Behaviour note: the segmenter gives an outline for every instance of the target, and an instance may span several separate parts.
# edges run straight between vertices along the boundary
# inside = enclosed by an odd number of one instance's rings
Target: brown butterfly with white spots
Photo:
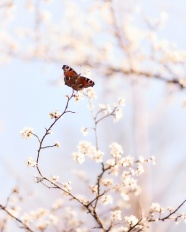
[[[63,68],[64,73],[64,77],[65,85],[66,85],[77,91],[81,90],[85,88],[92,87],[96,84],[91,80],[90,79],[83,76],[80,76],[82,75],[77,73],[77,72],[67,65],[63,65],[62,70]]]

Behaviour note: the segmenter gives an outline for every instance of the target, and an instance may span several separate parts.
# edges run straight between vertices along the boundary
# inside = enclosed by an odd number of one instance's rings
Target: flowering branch
[[[146,219],[146,217],[141,217],[141,218],[139,221],[135,216],[127,217],[125,218],[127,223],[129,226],[128,230],[126,230],[126,232],[137,231],[143,231],[143,228],[147,227],[147,223],[162,221],[164,221],[168,219],[174,219],[177,223],[179,218],[185,220],[186,220],[186,215],[182,214],[179,215],[172,218],[170,217],[173,215],[181,208],[186,201],[185,199],[178,207],[174,210],[170,208],[167,208],[167,209],[169,212],[167,216],[163,217],[161,217],[161,215],[164,210],[159,204],[155,203],[153,203],[150,210],[149,215]],[[155,212],[159,213],[159,217],[154,217],[154,213],[157,213]]]
[[[160,220],[164,221],[166,219],[170,218],[170,216],[176,213],[182,206],[186,201],[185,199],[174,211],[169,213],[168,215],[164,217],[159,219]]]
[[[0,204],[0,210],[4,211],[8,215],[19,223],[21,224],[21,227],[19,227],[27,230],[27,231],[34,232],[34,230],[33,230],[22,220],[16,216],[15,217],[15,213],[13,212],[17,212],[13,209],[15,208],[13,207],[9,209],[8,208],[8,204],[11,199],[11,198],[14,194],[18,194],[18,192],[17,188],[14,188],[11,192],[8,197],[5,205]],[[0,228],[1,231],[3,231],[3,227],[4,229],[6,225],[5,224],[7,223],[8,219],[7,219],[4,221],[4,225],[3,223],[2,228]]]
[[[107,71],[107,75],[109,76],[114,74],[112,73],[121,73],[128,76],[134,75],[135,76],[142,76],[148,78],[154,78],[161,81],[166,83],[169,84],[173,84],[177,85],[180,89],[185,89],[186,87],[185,83],[181,80],[177,79],[174,77],[173,77],[170,79],[167,78],[162,76],[162,74],[147,72],[149,71],[141,71],[133,69],[128,70],[124,70],[111,67],[108,67]]]
[[[159,220],[165,220],[175,213],[186,202],[184,201],[176,210],[172,210],[165,218],[160,215],[158,220],[153,215],[154,212],[162,213],[162,208],[156,204],[152,205],[150,212],[150,216],[146,218],[141,216],[141,220],[132,215],[128,217],[126,215],[123,220],[121,216],[123,209],[116,204],[113,202],[113,198],[118,194],[122,197],[123,201],[129,201],[132,194],[138,195],[142,192],[137,182],[137,177],[143,174],[144,170],[144,164],[150,162],[155,163],[155,158],[153,157],[146,159],[140,156],[137,160],[130,156],[123,156],[123,150],[121,146],[115,142],[110,145],[110,158],[106,157],[106,160],[103,160],[104,153],[99,150],[98,144],[97,127],[100,122],[110,116],[114,116],[116,122],[122,117],[121,105],[122,107],[124,104],[124,99],[120,98],[118,102],[113,104],[113,106],[109,105],[99,105],[99,110],[95,114],[93,110],[94,107],[92,101],[95,97],[92,88],[87,90],[87,93],[83,93],[89,98],[89,108],[91,111],[94,123],[93,127],[95,135],[95,147],[89,142],[85,141],[81,141],[78,146],[78,152],[73,153],[74,160],[81,164],[85,161],[85,156],[96,162],[101,167],[101,171],[96,176],[94,185],[90,185],[88,186],[94,196],[89,196],[88,200],[77,196],[78,195],[72,192],[71,182],[63,183],[58,182],[59,176],[52,176],[52,180],[41,173],[39,166],[39,158],[42,149],[51,148],[60,145],[57,143],[50,145],[43,146],[44,139],[50,132],[55,123],[67,112],[73,112],[68,110],[69,102],[74,96],[73,92],[68,99],[64,110],[62,114],[56,113],[57,112],[51,113],[51,117],[54,118],[54,122],[48,128],[41,139],[29,128],[26,130],[21,132],[22,135],[28,138],[34,136],[38,139],[39,145],[37,156],[37,162],[35,162],[31,159],[28,160],[28,165],[31,166],[36,167],[39,174],[35,179],[37,183],[40,183],[49,189],[57,189],[61,191],[72,200],[76,202],[88,212],[98,225],[92,228],[98,228],[105,232],[119,227],[121,223],[126,227],[120,231],[125,231],[127,232],[136,230],[141,231],[145,228],[147,223]],[[104,219],[105,217],[102,211],[102,205],[110,205],[115,204],[115,206],[109,208],[106,216],[108,219],[107,223]],[[181,219],[186,216],[179,215],[175,220]],[[82,132],[86,134],[88,128],[83,128]],[[76,97],[76,99],[80,99],[80,96]],[[121,221],[120,224],[116,221]],[[109,213],[112,215],[109,217]]]
[[[67,96],[67,102],[64,110],[63,113],[60,114],[56,116],[54,116],[55,119],[53,123],[50,125],[41,139],[39,139],[40,142],[38,152],[37,159],[36,163],[37,162],[37,166],[38,164],[39,162],[39,158],[41,149],[43,149],[42,145],[45,138],[49,133],[50,135],[49,131],[50,132],[52,128],[61,117],[65,114],[70,112],[71,113],[76,113],[72,111],[67,111],[69,105],[69,101],[74,97],[74,91],[73,89],[71,96],[69,96],[71,97]],[[37,167],[38,171],[40,174],[42,176],[40,171],[38,167],[38,166]]]
[[[24,222],[17,217],[12,214],[12,213],[8,211],[6,207],[2,205],[0,205],[0,209],[2,209],[4,211],[11,217],[21,224],[23,226],[20,228],[23,228],[31,232],[35,232],[27,226]]]

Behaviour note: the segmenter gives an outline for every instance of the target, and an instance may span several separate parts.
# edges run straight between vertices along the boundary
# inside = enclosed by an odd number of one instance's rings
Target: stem
[[[48,135],[48,133],[56,123],[65,113],[69,112],[73,113],[75,113],[71,111],[67,111],[68,105],[69,107],[69,102],[74,96],[74,90],[73,90],[71,95],[70,97],[66,97],[68,98],[67,101],[65,108],[63,112],[59,117],[55,119],[53,123],[50,125],[41,139],[41,141],[38,137],[38,141],[41,143],[39,143],[39,147],[37,157],[37,165],[39,162],[39,160],[41,149],[45,148],[47,147],[42,147],[42,145],[46,136]],[[42,175],[39,169],[38,164],[37,166],[37,169],[39,173],[42,177]]]
[[[29,229],[31,228],[27,226],[23,221],[16,217],[11,213],[7,210],[5,206],[0,205],[0,209],[4,210],[7,214],[13,218],[21,224],[24,226],[22,227],[31,232],[35,232],[31,229]]]

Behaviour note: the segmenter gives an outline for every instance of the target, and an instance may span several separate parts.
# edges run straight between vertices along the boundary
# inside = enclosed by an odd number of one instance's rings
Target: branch
[[[38,137],[39,144],[40,142],[39,146],[37,158],[37,164],[39,163],[39,158],[41,149],[45,148],[47,147],[42,147],[42,145],[44,141],[45,137],[50,133],[48,133],[56,123],[64,114],[69,112],[73,113],[75,113],[71,111],[67,111],[68,105],[69,107],[69,102],[74,96],[74,91],[73,89],[71,96],[69,96],[71,97],[67,96],[67,100],[65,108],[63,112],[59,117],[55,119],[53,123],[50,125],[48,129],[46,129],[46,131],[42,138],[41,137],[41,141]],[[39,169],[38,165],[37,165],[37,169],[40,175],[42,176],[42,175]]]
[[[167,78],[162,76],[161,74],[155,73],[150,73],[150,72],[131,69],[127,70],[123,70],[110,67],[110,68],[107,69],[107,75],[109,76],[113,74],[113,72],[116,73],[122,73],[126,75],[130,75],[141,76],[148,78],[154,78],[160,81],[162,81],[168,84],[172,84],[176,85],[181,89],[185,89],[186,87],[186,86],[182,84],[179,80],[174,77],[171,78],[173,79],[167,79]]]
[[[29,231],[32,232],[34,232],[30,227],[26,225],[23,221],[15,216],[10,212],[9,212],[5,206],[1,205],[0,204],[0,209],[2,209],[4,211],[10,216],[22,225],[23,227],[24,228]]]
[[[186,201],[185,199],[176,209],[165,217],[159,219],[159,220],[163,221],[167,219],[172,215],[178,211],[180,209],[178,208],[182,208],[181,207]]]

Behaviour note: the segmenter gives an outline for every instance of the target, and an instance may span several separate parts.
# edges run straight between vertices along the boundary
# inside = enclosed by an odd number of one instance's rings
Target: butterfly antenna
[[[80,73],[81,71],[81,64],[80,66]]]

